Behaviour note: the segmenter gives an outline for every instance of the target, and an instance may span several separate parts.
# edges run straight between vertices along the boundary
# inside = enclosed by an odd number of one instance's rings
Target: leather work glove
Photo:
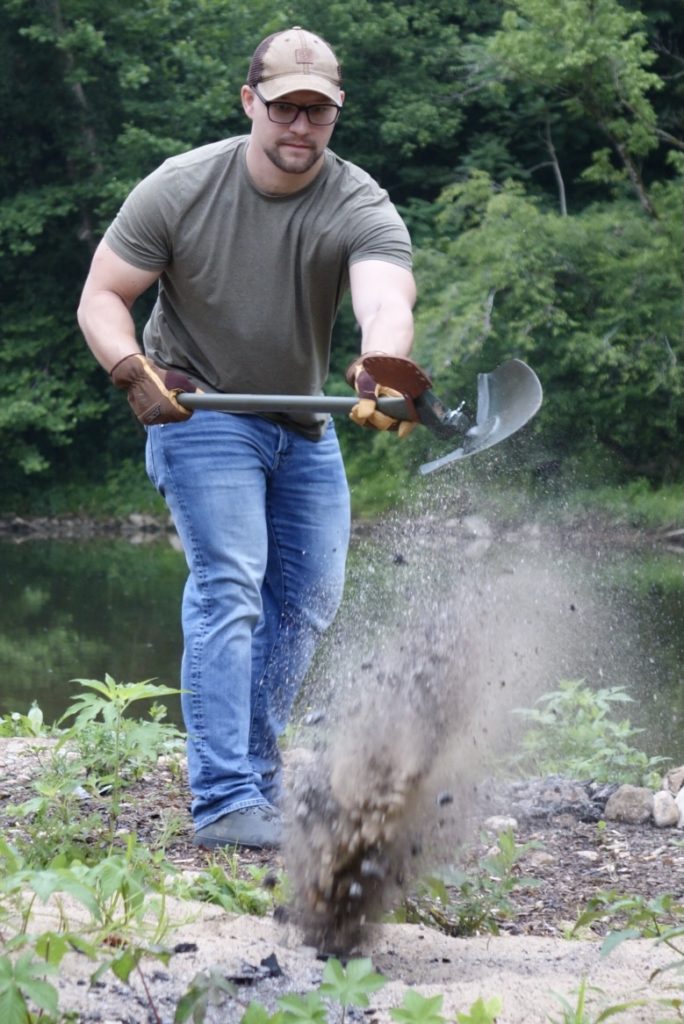
[[[115,386],[127,392],[128,401],[134,413],[140,422],[147,426],[186,420],[192,415],[192,410],[186,409],[178,403],[176,396],[182,392],[197,392],[197,387],[179,371],[166,369],[156,364],[140,353],[134,353],[123,358],[112,368],[110,375]]]
[[[367,353],[353,362],[346,371],[346,380],[356,390],[360,400],[351,410],[350,417],[358,425],[374,429],[396,431],[400,439],[409,435],[419,420],[413,400],[433,385],[431,380],[418,365],[409,358],[378,353]],[[404,399],[412,418],[408,420],[398,420],[378,410],[376,400],[381,397],[400,397]]]

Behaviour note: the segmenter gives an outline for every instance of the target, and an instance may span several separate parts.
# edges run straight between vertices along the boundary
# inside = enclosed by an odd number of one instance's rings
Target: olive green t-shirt
[[[211,144],[169,159],[133,189],[105,235],[106,242],[119,256],[140,270],[162,270],[157,299],[142,336],[146,354],[164,365],[182,369],[204,390],[227,393],[320,395],[328,372],[332,327],[341,300],[349,285],[349,264],[366,259],[382,260],[411,268],[411,245],[408,231],[386,193],[365,172],[326,149],[322,170],[308,186],[293,195],[275,196],[261,192],[254,186],[246,166],[247,136]],[[284,418],[312,436],[319,436],[327,417],[304,413]]]

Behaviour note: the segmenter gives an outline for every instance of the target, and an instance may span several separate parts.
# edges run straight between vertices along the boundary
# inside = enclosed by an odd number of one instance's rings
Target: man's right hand
[[[132,353],[121,360],[109,371],[115,386],[127,392],[128,401],[134,413],[140,422],[147,426],[186,420],[192,415],[192,410],[185,409],[177,400],[177,395],[182,392],[197,392],[197,387],[179,371],[166,369],[154,363],[141,353]]]
[[[384,431],[396,431],[400,439],[409,435],[419,420],[413,400],[430,387],[432,382],[425,372],[409,358],[378,352],[370,352],[360,356],[347,368],[346,375],[347,382],[354,387],[360,400],[351,410],[350,417],[358,425]],[[412,418],[400,421],[379,411],[377,407],[377,399],[383,397],[403,397]]]

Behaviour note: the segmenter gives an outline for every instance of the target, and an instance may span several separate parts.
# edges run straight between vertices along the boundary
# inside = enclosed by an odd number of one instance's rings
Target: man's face
[[[267,108],[254,91],[244,86],[242,96],[245,112],[252,122],[251,139],[276,168],[288,174],[305,174],[313,168],[321,158],[334,130],[334,125],[317,126],[310,123],[305,111],[300,111],[295,121],[289,124],[279,124],[269,120]],[[303,90],[289,93],[279,98],[278,102],[306,105],[331,102],[328,98],[316,92]]]

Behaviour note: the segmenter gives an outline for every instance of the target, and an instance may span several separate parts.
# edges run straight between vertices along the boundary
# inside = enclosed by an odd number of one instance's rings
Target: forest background
[[[531,363],[545,387],[545,406],[526,432],[525,465],[530,480],[635,483],[655,489],[684,481],[684,4],[679,0],[441,0],[431,3],[406,0],[309,0],[275,5],[268,0],[0,0],[0,358],[2,366],[0,513],[123,512],[153,508],[156,497],[144,478],[142,429],[87,350],[74,319],[79,295],[94,248],[132,186],[168,156],[248,129],[238,98],[252,51],[265,34],[299,23],[329,39],[342,61],[347,101],[333,140],[335,152],[367,169],[388,191],[412,230],[419,293],[415,358],[433,375],[436,392],[451,405],[474,394],[476,374],[514,356]],[[442,451],[425,429],[400,442],[338,421],[357,513],[390,503],[419,462]],[[358,349],[358,333],[347,302],[336,325],[329,393],[348,394],[342,371]],[[154,295],[150,293],[135,310],[141,325]]]

